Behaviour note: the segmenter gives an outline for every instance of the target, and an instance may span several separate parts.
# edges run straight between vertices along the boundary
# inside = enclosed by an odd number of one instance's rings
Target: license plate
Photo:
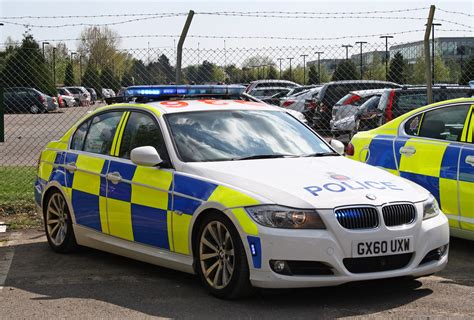
[[[414,252],[414,246],[413,237],[399,237],[401,238],[378,240],[356,241],[352,241],[352,257],[364,257],[377,256],[398,254],[405,253]]]

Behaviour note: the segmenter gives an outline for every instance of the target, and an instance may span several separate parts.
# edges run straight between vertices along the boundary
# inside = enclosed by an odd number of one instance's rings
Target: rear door
[[[459,227],[458,217],[459,213],[457,176],[458,170],[458,163],[462,146],[461,139],[462,129],[470,106],[466,104],[459,104],[440,107],[417,114],[409,118],[401,124],[400,131],[404,133],[397,137],[394,146],[394,150],[400,176],[404,177],[422,186],[431,192],[439,202],[443,212],[449,217],[451,227]]]
[[[120,121],[123,115],[123,111],[110,111],[95,115],[80,125],[72,137],[70,149],[67,153],[65,161],[66,177],[66,190],[71,200],[76,224],[101,232],[108,234],[109,230],[107,221],[106,198],[106,189],[107,183],[105,177],[111,158],[110,155],[116,131]]]
[[[460,217],[460,227],[465,230],[474,231],[474,106],[471,106],[471,110],[465,122],[465,129],[463,133],[463,141],[465,141],[462,148],[459,163],[459,195]]]

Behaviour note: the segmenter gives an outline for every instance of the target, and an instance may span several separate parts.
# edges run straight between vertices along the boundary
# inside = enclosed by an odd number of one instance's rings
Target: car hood
[[[405,179],[396,176],[384,170],[339,156],[317,157],[250,160],[215,162],[185,163],[181,171],[186,173],[205,178],[240,189],[258,198],[265,203],[275,203],[292,207],[305,208],[332,208],[343,205],[364,204],[379,205],[390,202],[403,201],[418,202],[427,199],[429,193],[421,187]]]

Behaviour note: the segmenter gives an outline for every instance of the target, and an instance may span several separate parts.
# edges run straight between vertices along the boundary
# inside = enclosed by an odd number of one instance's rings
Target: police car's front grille
[[[369,229],[377,227],[379,224],[379,217],[378,213],[376,209],[372,207],[355,207],[353,208],[343,208],[335,210],[335,215],[340,225],[347,229]]]
[[[416,211],[415,207],[411,204],[395,204],[393,205],[387,205],[382,208],[382,212],[385,224],[387,227],[409,224],[415,221]]]

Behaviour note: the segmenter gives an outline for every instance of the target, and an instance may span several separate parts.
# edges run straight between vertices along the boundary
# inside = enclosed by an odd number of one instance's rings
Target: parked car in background
[[[326,132],[330,130],[330,123],[333,106],[342,98],[351,91],[362,90],[388,88],[398,88],[402,86],[392,82],[369,80],[348,80],[346,81],[336,81],[327,83],[323,85],[319,93],[315,98],[315,103],[316,107],[313,121],[315,125],[315,130],[326,131]]]
[[[87,91],[85,87],[79,86],[73,86],[69,87],[63,87],[66,89],[71,92],[76,101],[79,107],[80,106],[88,106],[90,105],[91,97],[90,93]]]
[[[474,240],[474,98],[464,98],[440,102],[412,110],[385,124],[373,130],[357,133],[352,139],[346,150],[346,157],[372,165],[417,183],[433,194],[445,215],[448,219],[452,236]]]
[[[295,110],[302,112],[304,109],[304,104],[305,100],[312,97],[312,93],[316,92],[315,89],[320,88],[320,86],[311,85],[313,86],[303,86],[294,88],[290,90],[287,95],[280,98],[280,106],[283,107]]]
[[[71,107],[76,107],[78,104],[75,99],[72,93],[68,90],[64,88],[57,88],[58,94],[58,98],[60,97],[62,101],[59,106],[60,108]]]
[[[30,113],[34,114],[55,111],[59,107],[56,98],[47,95],[33,88],[25,87],[11,87],[4,89],[4,101],[5,113]]]
[[[261,100],[265,102],[270,104],[279,105],[279,99],[280,99],[278,95],[282,93],[285,94],[289,92],[291,88],[283,87],[263,87],[259,88],[256,88],[251,90],[248,94]]]
[[[91,97],[91,99],[90,103],[93,104],[96,102],[97,98],[97,94],[94,88],[86,88],[86,89],[89,93]]]
[[[360,114],[356,120],[360,130],[369,130],[380,126],[408,112],[427,104],[427,100],[426,87],[409,87],[405,88],[402,88],[386,90],[382,94],[375,114],[370,117],[360,117]],[[466,86],[454,86],[450,87],[442,86],[435,86],[433,89],[433,102],[438,102],[446,100],[464,97],[469,97],[470,92],[470,88]]]
[[[106,89],[108,92],[110,97],[115,97],[116,95],[115,91],[111,89]]]
[[[257,81],[252,81],[247,87],[245,91],[247,93],[251,94],[251,91],[258,88],[279,87],[288,88],[292,89],[290,88],[300,87],[300,85],[294,82],[285,80],[255,80]]]
[[[330,123],[331,133],[335,136],[343,135],[351,133],[354,129],[355,125],[354,115],[358,112],[360,106],[361,106],[372,97],[378,95],[379,97],[383,93],[384,89],[371,89],[367,90],[359,90],[350,92],[338,101],[332,108],[332,116]]]

